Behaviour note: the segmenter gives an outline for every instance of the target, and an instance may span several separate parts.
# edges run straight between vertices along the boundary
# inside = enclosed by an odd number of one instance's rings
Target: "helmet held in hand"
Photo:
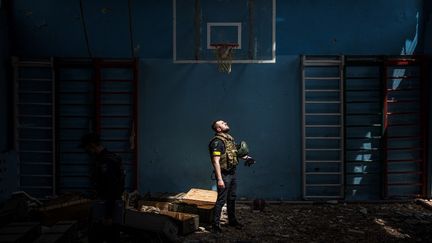
[[[237,149],[237,156],[240,157],[240,158],[245,156],[249,154],[249,151],[247,143],[245,141],[241,141],[240,144],[238,144],[236,145]]]

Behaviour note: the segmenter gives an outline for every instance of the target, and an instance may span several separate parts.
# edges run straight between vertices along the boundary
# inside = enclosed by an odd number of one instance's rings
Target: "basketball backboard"
[[[233,59],[232,63],[275,63],[275,51],[276,47],[275,32],[276,0],[173,0],[173,59],[174,63],[217,63],[214,48],[215,44],[225,43],[236,44],[233,54]]]

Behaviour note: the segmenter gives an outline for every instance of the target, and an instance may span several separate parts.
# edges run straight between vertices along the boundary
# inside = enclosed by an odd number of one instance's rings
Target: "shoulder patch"
[[[213,148],[217,148],[221,146],[222,144],[223,146],[223,142],[222,141],[218,139],[215,139],[211,141],[210,147]]]

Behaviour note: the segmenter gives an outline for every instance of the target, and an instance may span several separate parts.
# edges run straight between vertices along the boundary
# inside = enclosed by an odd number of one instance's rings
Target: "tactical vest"
[[[237,150],[235,145],[234,138],[228,134],[224,133],[219,133],[215,135],[215,136],[212,140],[217,139],[215,138],[222,140],[225,146],[225,153],[220,156],[220,168],[223,170],[228,170],[233,168],[239,163],[237,157]]]

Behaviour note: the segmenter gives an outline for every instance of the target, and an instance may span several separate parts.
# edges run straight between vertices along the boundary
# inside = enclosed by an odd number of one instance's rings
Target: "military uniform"
[[[97,199],[103,203],[104,212],[102,218],[113,220],[116,208],[116,201],[121,199],[124,188],[124,181],[125,177],[121,159],[118,155],[107,150],[103,149],[94,159],[94,163],[92,167],[92,173],[91,178],[97,195]],[[110,225],[104,225],[104,223],[95,220],[93,215],[96,211],[92,213],[90,221],[91,223],[89,231],[89,242],[109,242],[120,242],[120,233],[119,226],[114,223]]]
[[[236,174],[236,167],[238,164],[237,151],[234,139],[233,137],[226,133],[218,133],[211,141],[209,145],[210,157],[220,156],[220,164],[222,180],[224,181],[225,187],[223,188],[217,188],[218,195],[215,207],[214,214],[214,226],[220,226],[220,221],[221,213],[223,205],[227,202],[228,219],[230,224],[236,224],[237,222],[235,214],[235,205],[237,185]]]
[[[118,155],[107,150],[103,149],[95,158],[94,164],[92,170],[92,180],[99,199],[111,201],[121,199],[122,194],[124,189],[124,172],[121,159]]]

